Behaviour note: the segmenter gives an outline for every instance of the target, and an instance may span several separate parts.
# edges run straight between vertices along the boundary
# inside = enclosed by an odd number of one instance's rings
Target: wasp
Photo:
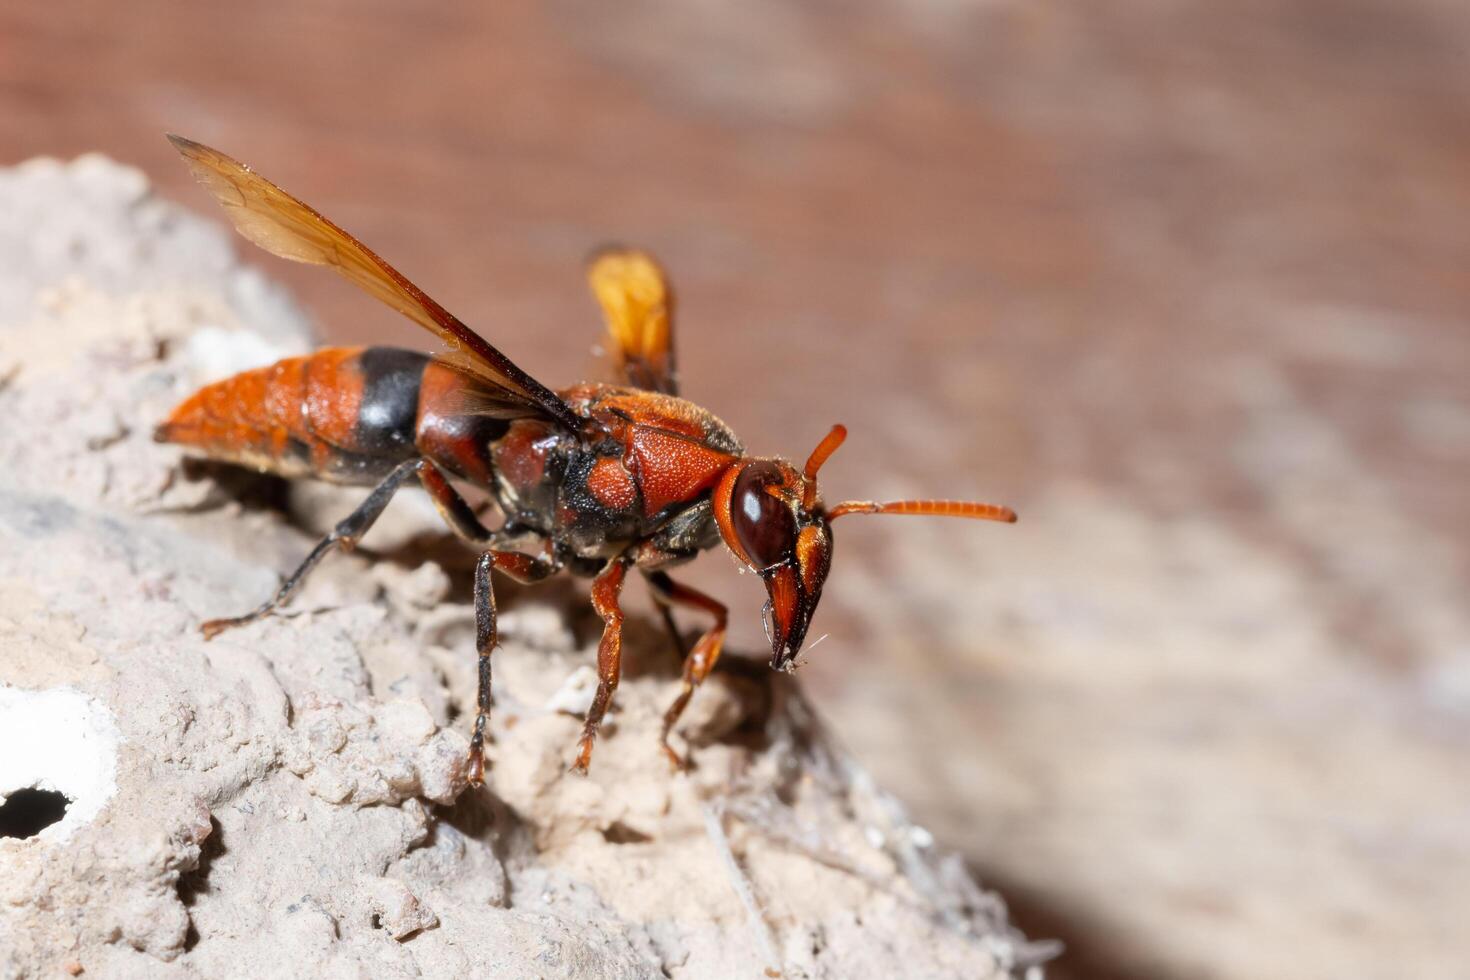
[[[588,283],[601,308],[622,384],[584,382],[555,392],[538,382],[368,248],[309,206],[229,156],[194,141],[169,136],[196,178],[214,196],[243,236],[277,257],[329,268],[438,337],[443,349],[434,354],[384,347],[338,347],[290,358],[207,385],[177,406],[156,431],[156,438],[211,458],[289,477],[373,487],[361,505],[324,537],[266,602],[246,614],[202,623],[206,638],[269,615],[295,594],[309,574],[331,551],[352,549],[403,486],[416,482],[427,493],[450,530],[480,551],[473,578],[478,666],[477,706],[466,773],[472,786],[484,782],[484,735],[491,706],[491,657],[498,635],[492,572],[529,584],[563,571],[591,578],[591,602],[604,624],[597,655],[598,685],[577,745],[573,770],[586,774],[598,731],[619,682],[623,617],[620,595],[630,568],[643,574],[675,641],[685,651],[670,610],[677,606],[706,614],[711,623],[684,654],[681,689],[664,715],[660,745],[675,767],[684,762],[668,741],[681,714],[720,656],[729,616],[723,603],[671,578],[666,570],[721,544],[763,581],[767,594],[763,615],[775,670],[791,670],[802,646],[831,566],[834,520],[850,514],[937,515],[1014,522],[1015,513],[1003,506],[948,500],[846,501],[827,507],[818,493],[817,472],[847,436],[844,426],[834,426],[799,469],[782,458],[751,456],[728,426],[709,411],[680,397],[675,362],[673,293],[661,266],[644,251],[614,246],[595,253],[587,266]],[[486,491],[504,518],[499,528],[488,529],[456,485]]]

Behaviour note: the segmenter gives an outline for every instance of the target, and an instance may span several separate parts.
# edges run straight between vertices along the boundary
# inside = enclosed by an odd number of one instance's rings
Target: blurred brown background
[[[754,450],[800,457],[839,419],[853,435],[825,473],[828,497],[919,494],[1003,500],[1023,513],[1016,528],[897,519],[844,522],[806,678],[815,698],[862,758],[1012,903],[1023,927],[1068,941],[1062,976],[1463,976],[1470,903],[1470,531],[1470,8],[1458,0],[1114,3],[909,0],[889,4],[653,2],[531,5],[52,3],[0,4],[0,162],[99,150],[145,169],[169,195],[207,211],[160,134],[176,130],[237,155],[336,218],[551,385],[596,372],[597,317],[581,283],[581,257],[608,239],[644,243],[665,258],[679,285],[684,390],[728,420]],[[332,277],[260,257],[261,266],[292,283],[329,338],[420,343],[420,336]],[[693,577],[731,603],[737,647],[759,649],[759,588],[715,555]]]

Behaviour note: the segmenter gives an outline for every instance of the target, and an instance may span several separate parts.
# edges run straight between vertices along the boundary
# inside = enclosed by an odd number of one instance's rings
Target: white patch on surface
[[[32,788],[62,793],[71,800],[63,819],[40,832],[36,839],[57,842],[69,837],[76,829],[93,820],[116,792],[116,769],[120,738],[111,712],[95,700],[70,687],[33,691],[0,686],[0,744],[7,748],[0,756],[0,803],[17,790]]]
[[[213,381],[222,379],[243,371],[272,364],[289,355],[289,351],[251,331],[226,329],[218,326],[205,326],[196,331],[186,342],[186,357],[202,381]]]
[[[590,708],[598,685],[598,678],[594,669],[585,664],[576,668],[546,702],[545,706],[547,710],[567,713],[579,716],[585,715]]]

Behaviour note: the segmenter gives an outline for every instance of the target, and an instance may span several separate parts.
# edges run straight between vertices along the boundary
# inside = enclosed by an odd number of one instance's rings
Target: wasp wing
[[[449,348],[439,358],[485,384],[482,400],[495,403],[497,415],[546,415],[575,430],[582,422],[566,403],[516,365],[363,244],[315,210],[239,162],[208,146],[170,134],[168,139],[183,156],[194,176],[211,192],[243,236],[272,254],[289,260],[330,267],[358,287],[436,335]]]
[[[641,388],[677,395],[678,387],[675,368],[673,324],[674,296],[663,269],[651,255],[640,250],[622,247],[607,247],[594,254],[587,266],[588,282],[604,314],[614,355],[619,369],[628,383]]]

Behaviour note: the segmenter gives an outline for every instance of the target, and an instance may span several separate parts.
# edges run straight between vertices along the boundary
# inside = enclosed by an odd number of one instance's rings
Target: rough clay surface
[[[149,441],[152,422],[199,382],[309,346],[309,327],[284,294],[237,261],[223,231],[155,198],[139,173],[94,157],[63,164],[42,159],[0,174],[0,640],[0,688],[13,700],[66,690],[109,717],[117,738],[75,739],[116,782],[90,822],[69,819],[28,840],[0,839],[0,976],[452,976],[541,977],[906,976],[979,978],[1029,973],[1050,951],[1010,929],[1003,909],[829,741],[792,684],[763,670],[721,672],[704,688],[685,724],[698,765],[689,775],[671,775],[655,749],[656,720],[675,689],[673,658],[630,592],[629,671],[587,780],[565,772],[577,729],[578,675],[590,664],[597,631],[575,586],[502,591],[504,646],[497,654],[491,781],[485,792],[466,792],[461,773],[473,663],[463,555],[436,543],[422,503],[406,493],[364,545],[372,553],[331,558],[286,615],[204,642],[198,621],[254,606],[310,545],[310,527],[351,507],[345,491],[282,494],[278,483],[233,471],[183,466],[177,452]],[[41,723],[5,751],[45,761],[54,735]]]

